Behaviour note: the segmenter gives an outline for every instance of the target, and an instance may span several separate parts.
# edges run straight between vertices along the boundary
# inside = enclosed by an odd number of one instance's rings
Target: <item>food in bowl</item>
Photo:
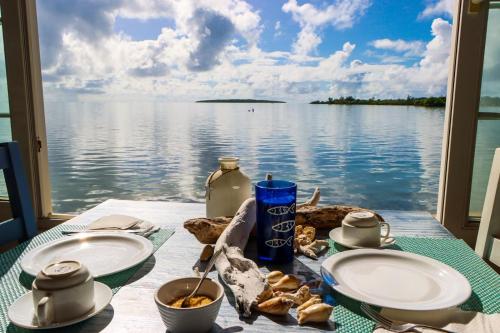
[[[173,279],[161,286],[156,292],[154,298],[158,308],[161,317],[168,330],[174,333],[187,332],[191,333],[196,332],[205,332],[210,330],[214,323],[218,314],[224,295],[224,289],[218,281],[206,278],[201,285],[197,296],[204,296],[210,298],[212,301],[205,305],[196,307],[182,308],[170,305],[179,299],[185,297],[191,293],[199,282],[201,278],[195,277]]]
[[[189,299],[189,304],[184,308],[194,308],[204,306],[209,304],[214,301],[213,300],[212,298],[205,296],[199,295],[195,295]],[[173,307],[180,308],[184,300],[187,296],[182,296],[175,299],[168,304],[168,305]]]

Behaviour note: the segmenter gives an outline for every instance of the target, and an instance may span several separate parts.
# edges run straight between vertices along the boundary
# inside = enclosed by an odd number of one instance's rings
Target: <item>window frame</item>
[[[456,4],[453,22],[452,39],[445,120],[442,150],[442,159],[437,212],[436,217],[441,223],[457,237],[465,240],[469,245],[474,246],[479,226],[478,220],[469,218],[469,206],[470,200],[477,128],[479,116],[479,107],[485,44],[489,5],[489,1],[481,1],[477,4],[473,4],[471,0],[458,0]]]
[[[57,217],[52,214],[51,191],[48,162],[47,144],[44,111],[43,93],[36,10],[36,0],[22,0],[16,1],[0,0],[5,53],[6,72],[12,134],[12,139],[19,143],[29,186],[35,213],[38,220],[45,220]],[[5,200],[0,203],[0,209],[3,213],[11,208]]]

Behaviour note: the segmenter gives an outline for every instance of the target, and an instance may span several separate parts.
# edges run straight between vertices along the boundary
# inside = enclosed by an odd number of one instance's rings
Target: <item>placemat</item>
[[[461,306],[462,310],[481,312],[489,314],[500,312],[500,301],[498,297],[500,293],[500,276],[479,257],[463,240],[451,238],[440,238],[396,237],[396,243],[389,248],[413,253],[426,256],[440,261],[454,268],[465,276],[470,282],[472,289],[472,296]],[[372,333],[375,326],[374,322],[364,316],[359,307],[361,303],[335,292],[335,302],[334,319],[336,326],[336,332],[345,332]],[[344,251],[345,248],[329,240],[330,248],[328,252],[328,256]]]
[[[60,225],[38,235],[30,240],[24,242],[12,249],[0,254],[0,332],[32,332],[29,330],[19,328],[11,324],[7,316],[7,312],[10,305],[19,297],[26,293],[30,287],[34,278],[21,270],[20,259],[26,254],[33,249],[48,242],[64,237],[61,233],[61,230],[81,230],[86,226],[80,225]],[[144,262],[122,272],[95,279],[106,284],[112,289],[114,295],[142,266]],[[147,238],[153,243],[154,248],[153,253],[157,251],[163,243],[171,237],[174,233],[174,229],[161,229]]]

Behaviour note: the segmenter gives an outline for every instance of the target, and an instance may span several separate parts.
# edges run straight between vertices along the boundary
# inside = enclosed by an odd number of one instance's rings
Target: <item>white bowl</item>
[[[222,301],[224,294],[224,290],[221,284],[216,281],[206,278],[202,284],[197,294],[206,296],[212,298],[214,301],[207,305],[194,308],[174,308],[167,304],[182,296],[188,296],[199,282],[199,278],[195,277],[188,278],[181,278],[170,281],[161,286],[155,293],[155,301],[157,305],[162,319],[169,331],[174,332],[205,332],[211,329],[217,317]]]

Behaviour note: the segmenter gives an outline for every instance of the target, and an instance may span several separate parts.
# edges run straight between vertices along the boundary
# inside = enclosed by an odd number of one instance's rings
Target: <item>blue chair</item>
[[[19,147],[17,142],[0,143],[0,167],[3,171],[11,208],[12,215],[12,219],[0,223],[0,245],[15,241],[23,241],[32,238],[38,232],[32,204],[20,155]]]

